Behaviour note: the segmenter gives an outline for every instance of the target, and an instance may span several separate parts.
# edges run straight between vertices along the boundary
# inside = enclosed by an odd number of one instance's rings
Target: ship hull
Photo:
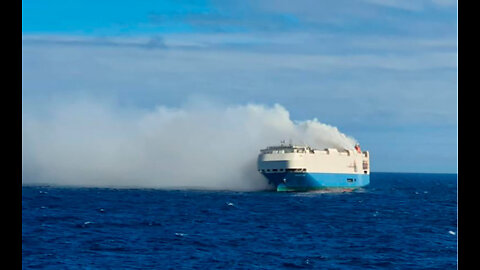
[[[370,181],[370,174],[356,174],[334,173],[308,173],[288,172],[286,173],[262,173],[277,190],[278,191],[304,191],[328,189],[350,189],[359,188],[368,185]]]

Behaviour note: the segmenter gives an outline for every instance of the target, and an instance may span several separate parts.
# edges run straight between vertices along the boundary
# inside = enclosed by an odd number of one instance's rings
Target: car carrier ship
[[[268,179],[269,183],[276,187],[276,191],[304,191],[324,189],[352,189],[362,187],[368,185],[370,181],[370,175],[369,152],[361,150],[359,144],[355,145],[355,150],[331,148],[319,149],[314,149],[309,146],[287,145],[283,142],[278,146],[270,146],[261,150],[258,159],[258,171]]]

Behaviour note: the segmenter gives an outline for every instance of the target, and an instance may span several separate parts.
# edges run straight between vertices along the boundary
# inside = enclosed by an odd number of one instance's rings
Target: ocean
[[[139,189],[83,188],[44,186],[22,186],[22,269],[302,269],[457,269],[457,174],[372,173],[370,186],[350,192],[324,192],[280,193],[267,191],[255,192]]]

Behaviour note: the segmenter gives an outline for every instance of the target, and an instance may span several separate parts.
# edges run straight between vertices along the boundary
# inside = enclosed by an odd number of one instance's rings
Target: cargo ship
[[[333,148],[315,149],[309,146],[292,145],[291,143],[287,145],[283,142],[278,146],[270,146],[264,149],[261,149],[258,158],[258,171],[268,179],[269,184],[273,185],[277,191],[306,191],[326,189],[353,189],[363,187],[369,184],[370,180],[370,175],[369,152],[361,150],[359,144],[355,145],[354,150]]]

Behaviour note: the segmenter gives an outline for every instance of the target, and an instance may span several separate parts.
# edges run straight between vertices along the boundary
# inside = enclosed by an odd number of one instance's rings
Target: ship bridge
[[[290,145],[270,146],[265,149],[260,150],[261,154],[274,154],[293,153],[314,153],[314,149],[308,146],[291,145],[290,143]]]

